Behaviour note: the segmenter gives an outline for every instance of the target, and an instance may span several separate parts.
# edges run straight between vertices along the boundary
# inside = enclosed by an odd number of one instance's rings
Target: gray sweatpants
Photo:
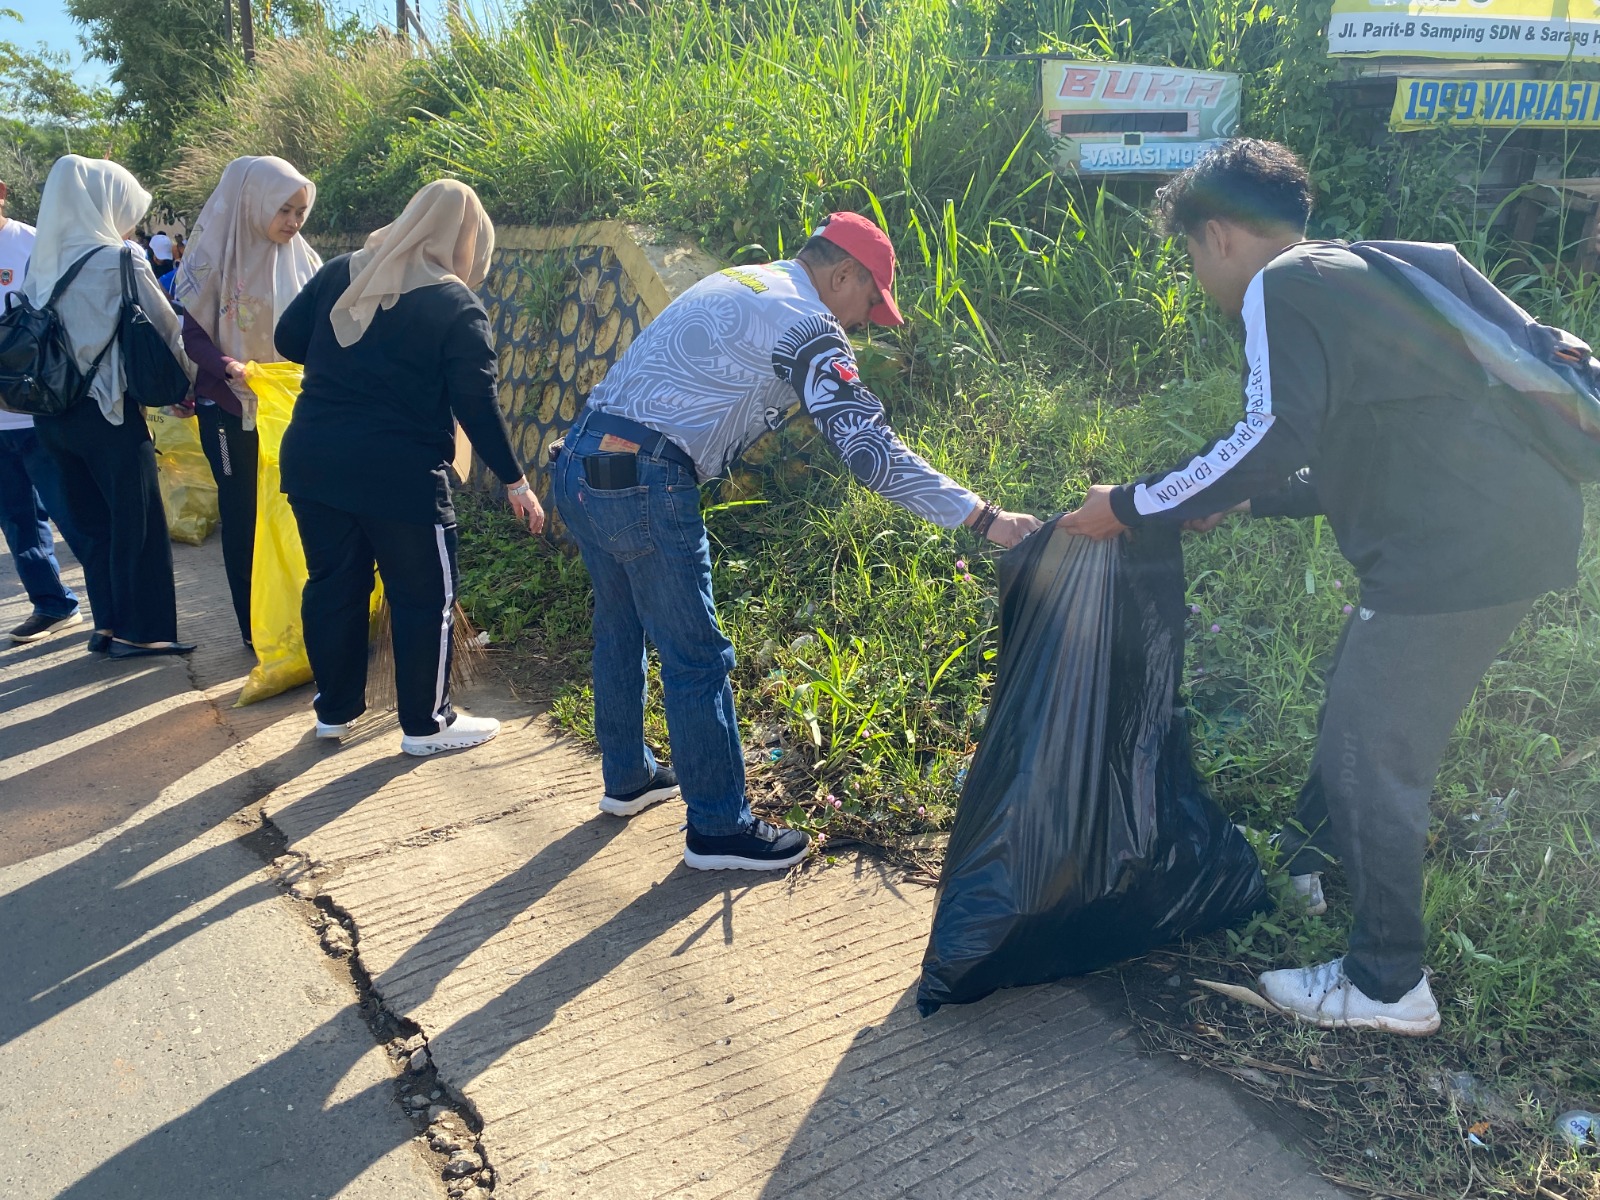
[[[1488,666],[1532,605],[1531,599],[1489,609],[1421,616],[1389,615],[1362,609],[1351,616],[1340,637],[1327,678],[1317,747],[1294,821],[1283,829],[1282,840],[1291,875],[1321,871],[1330,854],[1341,858],[1351,891],[1354,920],[1344,971],[1365,994],[1386,1004],[1398,1000],[1421,979],[1425,941],[1422,910],[1423,866],[1433,784],[1454,727]]]

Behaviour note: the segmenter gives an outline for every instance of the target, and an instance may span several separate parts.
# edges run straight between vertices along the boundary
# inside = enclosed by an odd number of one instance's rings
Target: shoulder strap
[[[46,307],[53,307],[67,288],[75,279],[88,260],[105,247],[101,246],[96,246],[73,263],[71,267],[61,276],[46,303]]]
[[[113,325],[111,336],[83,373],[80,395],[86,397],[110,348],[120,340],[125,316],[125,310]],[[129,298],[129,288],[133,281],[132,272],[132,249],[123,246],[121,253],[122,295],[124,310]],[[68,282],[76,270],[96,251],[92,251],[70,269]]]
[[[139,297],[136,280],[132,264],[133,256],[131,248],[124,246],[121,251],[120,258],[121,293],[124,306],[138,301]]]

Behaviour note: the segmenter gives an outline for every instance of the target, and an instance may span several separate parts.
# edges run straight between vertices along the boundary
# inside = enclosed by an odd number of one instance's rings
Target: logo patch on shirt
[[[723,270],[719,273],[758,294],[767,292],[770,288],[760,277],[751,272],[742,270],[736,267],[731,267]]]
[[[12,285],[14,281],[14,270],[10,268],[0,268],[0,287],[8,287]]]
[[[849,384],[854,384],[860,379],[859,369],[853,364],[839,359],[832,364],[833,370],[842,382]]]

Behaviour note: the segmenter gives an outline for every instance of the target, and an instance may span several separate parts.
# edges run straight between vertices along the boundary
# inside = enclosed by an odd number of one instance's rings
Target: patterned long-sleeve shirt
[[[691,456],[702,481],[720,476],[762,435],[781,426],[803,407],[860,483],[917,515],[946,528],[961,524],[981,500],[910,451],[889,426],[881,403],[864,385],[845,330],[821,301],[804,268],[793,260],[763,265],[736,267],[711,275],[684,292],[640,334],[592,394],[589,406],[659,430]]]

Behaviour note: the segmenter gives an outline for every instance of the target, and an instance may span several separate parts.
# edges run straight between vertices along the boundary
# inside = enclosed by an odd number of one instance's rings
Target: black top
[[[390,309],[379,309],[363,337],[350,347],[339,346],[330,321],[330,309],[350,283],[349,254],[328,261],[284,311],[275,329],[275,347],[287,360],[305,365],[304,383],[281,449],[281,491],[344,511],[421,524],[454,524],[447,465],[455,455],[454,422],[458,421],[479,455],[502,481],[512,484],[523,475],[497,402],[497,360],[486,311],[476,296],[462,284],[444,283],[404,293]]]
[[[1125,525],[1203,517],[1250,498],[1256,517],[1326,515],[1340,548],[1362,579],[1361,604],[1378,612],[1416,614],[1468,611],[1528,599],[1574,583],[1584,513],[1579,489],[1531,445],[1502,386],[1492,382],[1455,329],[1437,318],[1422,297],[1335,242],[1300,243],[1277,257],[1251,284],[1244,303],[1245,346],[1244,417],[1234,429],[1173,470],[1113,490],[1111,507]]]

